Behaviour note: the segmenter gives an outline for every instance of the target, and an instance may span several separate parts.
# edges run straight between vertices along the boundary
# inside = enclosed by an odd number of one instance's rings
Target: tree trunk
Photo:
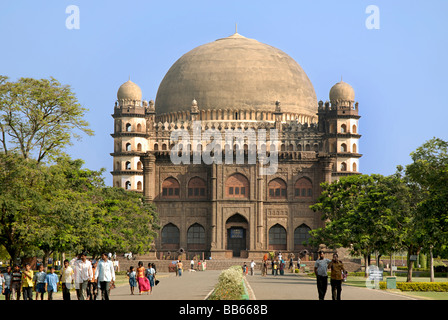
[[[434,282],[435,281],[434,276],[434,269],[433,252],[433,248],[434,247],[430,246],[430,282]]]
[[[393,253],[390,254],[389,264],[390,272],[390,276],[393,276],[392,263],[393,259],[392,258]]]
[[[367,278],[368,276],[368,272],[367,274],[368,268],[368,255],[366,254],[364,254],[364,261],[365,269],[365,273],[364,277]]]

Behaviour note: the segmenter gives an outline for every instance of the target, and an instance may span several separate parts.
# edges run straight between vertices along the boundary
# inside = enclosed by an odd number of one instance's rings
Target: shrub
[[[448,292],[448,282],[397,282],[396,285],[397,289],[398,289],[402,291],[419,291],[426,292],[430,291],[441,292]],[[386,289],[386,282],[382,281],[378,284],[380,285],[380,289]]]
[[[242,269],[241,266],[233,266],[228,269],[222,271],[218,278],[218,282],[214,289],[213,293],[210,295],[209,300],[240,300],[242,295],[244,292],[244,288],[242,283],[243,279]]]

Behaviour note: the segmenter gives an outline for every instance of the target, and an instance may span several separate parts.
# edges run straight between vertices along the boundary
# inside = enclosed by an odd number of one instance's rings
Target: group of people
[[[336,253],[333,254],[333,259],[331,260],[324,257],[324,252],[320,250],[319,254],[319,258],[315,261],[314,271],[317,281],[317,287],[319,300],[324,300],[326,293],[328,285],[328,270],[331,270],[330,278],[330,282],[332,291],[332,300],[341,300],[342,284],[347,275],[343,262],[338,259],[338,254]]]
[[[98,287],[102,294],[102,300],[109,300],[110,289],[114,286],[115,278],[115,273],[113,263],[108,258],[107,254],[103,253],[99,262],[87,260],[86,253],[81,253],[70,261],[65,260],[59,276],[55,272],[55,268],[51,265],[49,274],[44,271],[44,265],[39,265],[37,273],[32,270],[30,264],[25,264],[25,268],[21,270],[19,265],[15,265],[13,269],[8,265],[5,273],[0,274],[0,288],[6,300],[20,300],[21,292],[24,300],[33,300],[33,289],[35,290],[35,300],[44,300],[45,293],[48,293],[48,300],[53,300],[53,295],[61,289],[64,300],[71,300],[70,290],[75,287],[78,300],[97,300]]]
[[[138,267],[135,271],[133,266],[131,266],[127,273],[129,280],[131,295],[134,295],[134,291],[136,287],[138,287],[140,295],[144,293],[148,294],[152,294],[152,289],[153,291],[154,286],[158,284],[158,280],[156,280],[156,267],[154,263],[148,263],[148,268],[143,267],[143,262],[139,261],[138,263]]]

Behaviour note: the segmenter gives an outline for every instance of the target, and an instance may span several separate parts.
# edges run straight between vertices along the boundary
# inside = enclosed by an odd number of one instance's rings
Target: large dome
[[[158,90],[155,103],[157,113],[162,114],[180,111],[190,111],[192,100],[196,99],[200,110],[215,110],[220,109],[239,110],[274,111],[277,99],[281,102],[282,112],[304,115],[315,118],[317,111],[317,99],[313,86],[303,69],[288,55],[282,51],[273,47],[245,37],[235,33],[234,35],[199,46],[185,54],[173,64],[163,79]]]

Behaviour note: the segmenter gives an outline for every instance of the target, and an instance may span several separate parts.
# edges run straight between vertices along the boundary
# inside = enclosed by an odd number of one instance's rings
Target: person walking
[[[181,260],[180,259],[177,265],[177,268],[179,276],[182,276],[183,264]]]
[[[70,291],[73,285],[74,279],[73,280],[74,271],[72,267],[70,265],[69,260],[65,259],[63,263],[64,263],[64,266],[62,270],[61,269],[60,283],[61,281],[63,300],[65,301],[69,301],[71,300],[71,296]]]
[[[136,277],[139,289],[139,293],[141,296],[141,294],[146,292],[148,294],[150,291],[150,284],[148,278],[147,278],[145,273],[145,269],[142,262],[140,261],[139,260],[137,271],[137,275]]]
[[[22,281],[22,273],[20,269],[19,265],[14,265],[14,266],[11,276],[12,274],[11,283],[11,300],[20,300],[21,289]]]
[[[324,300],[328,285],[328,276],[327,272],[328,266],[330,263],[332,261],[324,257],[324,255],[323,251],[319,251],[319,259],[315,261],[314,272],[316,276],[317,284],[318,296],[319,300]]]
[[[253,259],[250,264],[251,277],[252,276],[254,275],[254,269],[256,265],[256,264]]]
[[[97,299],[98,289],[98,285],[97,281],[94,277],[96,270],[97,266],[97,262],[93,260],[92,265],[92,277],[93,278],[89,279],[87,290],[87,295],[89,298],[89,300],[94,301]]]
[[[89,280],[93,278],[93,272],[91,262],[87,260],[86,253],[82,252],[78,258],[74,258],[73,261],[74,279],[78,300],[86,300],[86,293]]]
[[[55,273],[55,269],[52,265],[52,267],[50,267],[50,272],[51,273],[47,274],[45,282],[45,289],[48,293],[48,300],[53,300],[53,294],[57,292],[58,290],[58,285],[59,277]]]
[[[5,296],[5,300],[8,301],[10,300],[11,296],[11,286],[12,274],[11,270],[12,270],[10,266],[7,266],[6,270],[3,274],[4,281],[2,290],[2,294]]]
[[[130,287],[131,295],[134,295],[134,290],[137,285],[136,273],[133,266],[130,266],[130,268],[127,273],[127,275],[129,279],[129,283]]]
[[[103,253],[101,257],[102,258],[98,263],[95,273],[95,280],[97,280],[99,286],[102,294],[102,300],[109,300],[109,292],[110,286],[114,284],[115,280],[115,273],[114,268],[112,262],[108,258],[107,254]]]
[[[45,286],[46,272],[44,272],[44,268],[42,264],[40,264],[38,270],[39,271],[34,274],[34,285],[36,293],[36,299],[37,301],[40,293],[41,300],[44,300],[45,288]]]
[[[155,284],[155,270],[150,262],[149,264],[148,262],[148,269],[146,271],[146,275],[150,284],[150,294],[152,294],[152,291]]]
[[[33,283],[34,273],[29,263],[25,263],[25,269],[22,273],[22,285],[23,299],[26,300],[33,300]]]
[[[330,282],[332,290],[332,299],[335,300],[341,300],[342,283],[343,279],[343,275],[346,271],[344,266],[342,262],[338,258],[338,254],[336,253],[334,254],[333,255],[333,259],[328,266],[328,267],[331,271],[331,277]]]

